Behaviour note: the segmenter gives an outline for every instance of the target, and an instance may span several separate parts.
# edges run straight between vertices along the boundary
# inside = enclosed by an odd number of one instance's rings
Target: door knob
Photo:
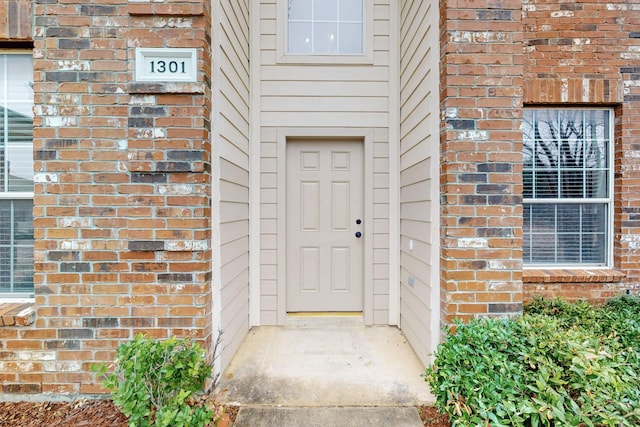
[[[360,231],[358,231],[355,233],[355,237],[357,238],[361,238],[362,234]]]

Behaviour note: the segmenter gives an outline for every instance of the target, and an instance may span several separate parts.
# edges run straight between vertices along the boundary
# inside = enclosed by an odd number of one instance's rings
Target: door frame
[[[277,196],[277,212],[278,244],[277,269],[278,282],[277,287],[277,321],[279,325],[285,325],[287,316],[286,301],[286,279],[287,275],[286,256],[286,194],[287,178],[286,174],[287,162],[286,150],[288,141],[297,141],[325,139],[336,141],[344,140],[357,141],[363,143],[363,184],[364,188],[363,209],[364,232],[363,253],[363,315],[365,324],[369,325],[373,323],[373,238],[373,133],[372,129],[350,128],[336,128],[280,128],[277,132],[277,157],[278,177],[277,186],[279,190]]]

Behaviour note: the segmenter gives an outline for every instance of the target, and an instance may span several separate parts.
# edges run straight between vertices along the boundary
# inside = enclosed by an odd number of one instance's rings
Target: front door
[[[363,143],[354,141],[292,141],[287,143],[287,239],[287,312],[314,311],[362,311],[363,289],[363,199]]]

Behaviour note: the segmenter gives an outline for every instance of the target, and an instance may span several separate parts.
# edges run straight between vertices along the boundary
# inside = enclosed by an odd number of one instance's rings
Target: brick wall
[[[31,31],[32,27],[31,23],[32,19],[31,13],[32,7],[32,1],[28,0],[5,0],[0,3],[0,41],[7,40],[32,40]]]
[[[35,122],[34,126],[35,194],[34,198],[36,323],[30,327],[0,328],[0,379],[5,393],[100,393],[89,367],[94,361],[111,360],[117,344],[139,332],[162,338],[172,335],[196,337],[210,348],[214,327],[211,322],[210,173],[210,20],[209,1],[46,0],[33,2]],[[197,47],[199,76],[197,83],[147,84],[134,82],[134,53],[137,47]],[[9,26],[0,24],[0,37],[11,38],[15,16],[22,17],[23,3],[9,2]],[[16,38],[28,34],[21,25]]]
[[[549,297],[560,296],[567,299],[588,298],[598,303],[624,291],[640,292],[640,167],[640,4],[636,1],[613,1],[609,2],[579,1],[568,3],[532,0],[524,3],[524,67],[524,103],[531,105],[564,105],[615,106],[615,162],[614,271],[530,271],[525,276],[525,293],[528,300],[534,293]]]
[[[448,325],[454,317],[465,319],[480,315],[502,315],[521,311],[522,297],[522,204],[522,86],[523,82],[522,5],[520,0],[455,2],[441,0],[440,4],[441,22],[441,59],[440,100],[442,118],[441,135],[441,322]]]

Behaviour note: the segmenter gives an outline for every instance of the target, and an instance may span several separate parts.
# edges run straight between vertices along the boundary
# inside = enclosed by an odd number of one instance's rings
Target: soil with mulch
[[[0,402],[0,427],[112,427],[127,427],[127,418],[108,400],[79,400],[71,402]],[[450,427],[447,417],[441,414],[434,408],[426,406],[418,408],[425,426],[430,427]],[[228,407],[227,412],[230,425],[232,425],[238,410],[238,407]]]
[[[418,408],[420,412],[421,418],[423,422],[425,427],[450,427],[451,425],[446,415],[440,413],[435,407],[427,406],[423,406]]]

